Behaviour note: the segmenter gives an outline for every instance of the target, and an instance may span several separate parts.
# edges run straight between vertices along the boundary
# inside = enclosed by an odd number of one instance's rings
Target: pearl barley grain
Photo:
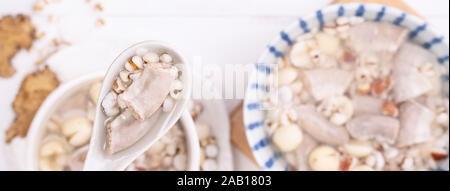
[[[119,75],[120,79],[124,82],[126,83],[130,81],[130,72],[126,70],[122,71],[119,73]]]
[[[132,62],[139,68],[137,69],[142,69],[143,67],[144,62],[143,61],[141,57],[139,56],[133,56],[131,60],[132,60]]]
[[[105,97],[102,102],[102,107],[105,114],[109,117],[117,115],[120,111],[116,101],[117,99],[117,94],[111,91]]]
[[[143,58],[144,62],[148,64],[149,63],[155,63],[159,62],[160,59],[157,53],[151,52],[148,53],[143,56]]]
[[[160,60],[165,63],[170,63],[174,60],[173,59],[169,54],[163,54],[160,56]]]

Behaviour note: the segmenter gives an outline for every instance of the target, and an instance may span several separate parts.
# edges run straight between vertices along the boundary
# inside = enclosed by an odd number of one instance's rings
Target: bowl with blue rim
[[[446,39],[435,28],[425,21],[413,15],[407,13],[398,9],[377,4],[347,3],[349,4],[337,4],[326,7],[306,16],[299,18],[290,25],[281,31],[269,44],[255,64],[249,77],[245,100],[243,106],[243,118],[246,135],[249,145],[258,164],[262,170],[278,170],[276,171],[290,170],[291,168],[284,155],[273,143],[271,138],[266,129],[265,121],[267,117],[268,109],[265,105],[267,98],[264,94],[268,93],[268,81],[275,69],[278,59],[286,56],[291,48],[295,43],[295,39],[300,36],[309,33],[313,30],[322,28],[330,23],[334,23],[340,17],[363,17],[365,21],[383,22],[407,28],[409,31],[408,35],[409,41],[419,45],[431,52],[436,56],[437,62],[445,67],[446,71],[441,77],[443,86],[442,95],[448,100],[449,74],[449,48]],[[435,169],[429,170],[448,170],[448,157],[447,162]]]

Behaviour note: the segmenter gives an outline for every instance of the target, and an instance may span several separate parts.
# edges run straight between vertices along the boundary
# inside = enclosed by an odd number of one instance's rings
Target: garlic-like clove
[[[211,136],[211,127],[207,124],[202,123],[198,122],[196,124],[195,122],[196,128],[196,129],[199,140],[204,140]]]
[[[352,140],[345,144],[344,144],[342,148],[343,152],[344,152],[352,156],[359,157],[364,157],[368,156],[373,153],[373,148],[370,144],[370,143],[357,140]]]
[[[144,62],[148,64],[149,63],[158,63],[160,60],[160,58],[158,54],[154,52],[148,52],[150,53],[146,53],[143,57]]]
[[[298,75],[298,71],[296,69],[289,67],[287,68],[281,69],[278,74],[278,83],[280,86],[287,85],[291,84],[297,77]]]
[[[289,152],[295,150],[298,146],[302,142],[303,134],[299,127],[295,124],[291,124],[291,125],[282,126],[275,130],[273,137],[273,141],[276,146],[283,152]]]
[[[67,150],[64,142],[63,142],[59,140],[55,139],[53,140],[49,140],[42,145],[40,149],[39,156],[39,163],[38,161],[39,170],[48,171],[59,171],[63,170],[66,164],[67,158]]]
[[[329,146],[319,146],[312,150],[309,156],[309,164],[312,170],[319,171],[338,171],[340,168],[340,156],[338,152],[333,148]]]
[[[148,49],[144,48],[138,48],[136,51],[136,55],[139,56],[143,57],[148,51]]]
[[[119,114],[120,111],[116,101],[117,99],[117,95],[115,92],[111,91],[106,95],[101,104],[104,112],[108,117],[111,117],[116,115]]]
[[[206,156],[210,158],[215,158],[217,157],[219,153],[219,149],[217,145],[213,144],[209,144],[211,145],[206,146],[205,151]]]
[[[320,52],[330,56],[333,55],[337,54],[339,49],[340,49],[340,39],[336,37],[333,35],[328,34],[324,32],[320,32],[316,34],[315,38],[318,44],[318,45]]]
[[[89,95],[90,99],[95,106],[97,104],[97,102],[100,92],[102,86],[102,82],[98,81],[91,85],[90,89],[89,90]]]
[[[80,146],[86,144],[90,139],[92,131],[92,124],[90,120],[85,117],[74,117],[64,121],[62,125],[62,134],[68,138],[69,139],[69,143],[74,146]]]
[[[205,171],[214,171],[218,169],[218,165],[216,161],[217,160],[210,159],[208,159],[204,161],[203,165],[201,165],[201,168]]]
[[[164,63],[172,63],[173,59],[169,54],[162,54],[160,57],[160,61]]]
[[[179,154],[175,156],[173,160],[173,165],[176,170],[181,171],[186,170],[187,163],[186,165],[187,159],[185,154]]]
[[[374,156],[376,160],[375,166],[375,170],[382,170],[384,167],[386,163],[386,162],[383,155],[379,152],[375,152],[374,155]]]

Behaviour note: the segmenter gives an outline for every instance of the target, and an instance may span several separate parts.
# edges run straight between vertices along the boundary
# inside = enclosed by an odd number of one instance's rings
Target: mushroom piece
[[[408,34],[408,30],[402,27],[397,26],[389,23],[365,22],[354,26],[349,29],[349,35],[348,46],[352,49],[360,53],[377,53],[388,52],[391,56],[397,51],[400,46],[405,40]]]
[[[335,125],[328,121],[324,116],[317,112],[313,106],[301,106],[297,108],[297,113],[299,114],[297,122],[299,123],[301,128],[302,128],[310,135],[317,140],[324,143],[332,145],[340,145],[346,143],[349,139],[348,133],[345,128]]]
[[[123,93],[118,96],[118,102],[124,103],[130,110],[135,118],[142,121],[148,119],[154,112],[158,110],[163,103],[169,93],[171,89],[172,84],[175,80],[177,76],[172,72],[173,66],[166,64],[151,64],[145,66],[144,70],[141,76],[128,87]]]
[[[411,145],[421,143],[428,141],[431,136],[431,125],[434,119],[435,115],[431,110],[424,106],[419,104],[412,101],[404,102],[400,107],[400,119],[401,127],[399,136],[397,144],[400,147],[410,146]]]
[[[419,69],[421,66],[427,63],[436,64],[436,57],[430,52],[417,45],[410,43],[405,43],[400,49],[394,60],[393,77],[393,81],[395,82],[393,86],[393,90],[395,101],[398,103],[411,99],[418,97],[432,90],[433,86],[432,81],[425,75],[423,75]]]
[[[354,112],[356,115],[365,114],[382,114],[382,109],[383,101],[382,99],[370,96],[366,96],[356,95],[352,97],[352,101],[354,106]]]
[[[351,136],[359,140],[363,140],[376,139],[380,141],[386,141],[389,143],[394,143],[398,135],[400,127],[400,123],[397,119],[390,117],[379,115],[364,114],[354,117],[347,125],[347,129]]]
[[[72,155],[70,157],[68,163],[69,166],[71,171],[79,171],[83,169],[84,163],[86,159],[87,154],[89,147],[89,145],[86,145],[74,151]]]
[[[337,69],[314,69],[312,70],[308,70],[304,71],[304,82],[306,86],[311,92],[312,96],[318,101],[322,100],[328,97],[334,96],[341,95],[346,91],[353,79],[353,74],[348,71]]]
[[[106,125],[107,131],[107,137],[106,148],[109,153],[113,154],[122,150],[130,146],[135,143],[144,136],[149,127],[154,123],[153,119],[157,119],[161,111],[157,111],[153,117],[144,121],[135,120],[132,115],[130,110],[126,110],[123,112],[109,123]]]

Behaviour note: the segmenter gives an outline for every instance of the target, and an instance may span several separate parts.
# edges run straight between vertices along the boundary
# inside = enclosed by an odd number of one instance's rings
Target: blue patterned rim
[[[275,38],[268,46],[256,64],[254,69],[249,79],[246,97],[243,108],[245,129],[248,142],[255,158],[263,170],[288,170],[291,168],[284,158],[282,153],[271,143],[271,139],[264,129],[264,122],[266,118],[266,112],[262,110],[262,100],[253,100],[250,95],[254,95],[262,90],[266,90],[266,84],[257,83],[264,80],[257,80],[258,78],[267,76],[273,71],[268,64],[275,64],[277,58],[283,57],[285,52],[293,45],[293,39],[298,36],[307,33],[316,28],[321,28],[330,22],[334,22],[336,18],[344,16],[356,16],[363,17],[367,20],[390,23],[410,29],[409,39],[413,42],[422,46],[437,55],[439,63],[443,64],[447,68],[447,72],[442,78],[444,89],[443,93],[448,98],[449,77],[448,73],[449,63],[449,52],[448,45],[445,41],[443,36],[438,34],[434,28],[424,21],[413,15],[408,14],[398,9],[377,4],[366,4],[351,3],[347,4],[333,5],[317,11],[313,14],[299,19],[295,22],[280,32],[280,35]],[[448,169],[448,167],[441,167],[438,169]]]

